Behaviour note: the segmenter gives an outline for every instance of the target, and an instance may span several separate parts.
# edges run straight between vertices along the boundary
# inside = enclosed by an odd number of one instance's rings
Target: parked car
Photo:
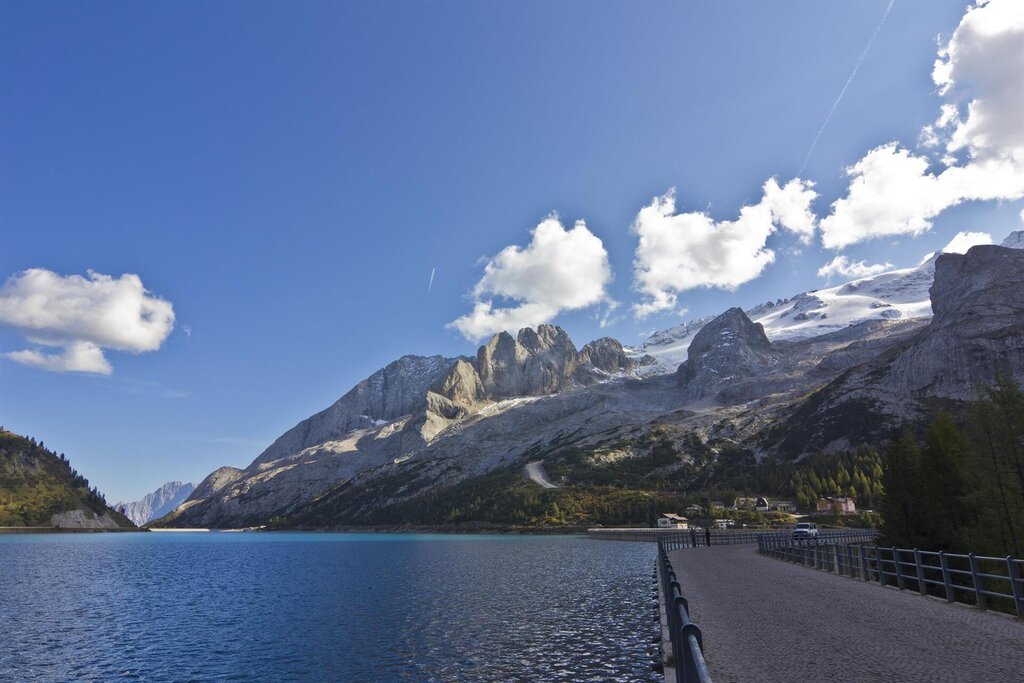
[[[793,530],[792,536],[794,540],[813,539],[818,537],[819,533],[816,523],[797,523]]]

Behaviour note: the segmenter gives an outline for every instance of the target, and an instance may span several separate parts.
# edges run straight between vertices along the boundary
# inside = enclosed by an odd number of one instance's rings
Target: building
[[[703,507],[697,504],[692,504],[687,507],[686,510],[687,513],[696,515],[697,514],[701,514],[703,511]]]
[[[713,523],[718,529],[725,530],[731,528],[735,526],[735,521],[731,519],[715,519]]]
[[[710,502],[710,507],[712,510],[721,509],[725,509],[725,504],[721,501],[714,500]]]
[[[791,501],[770,501],[769,508],[772,511],[776,511],[790,513],[797,513],[797,504]]]
[[[688,529],[689,527],[687,518],[673,513],[663,513],[662,515],[657,521],[658,528]]]
[[[755,504],[755,510],[761,512],[766,512],[770,510],[770,504],[767,498],[763,497],[757,497]]]
[[[818,513],[833,513],[843,515],[856,514],[856,508],[854,498],[844,497],[827,497],[825,498],[819,498],[817,502],[816,507]]]
[[[751,497],[739,497],[734,500],[733,509],[738,510],[754,510],[758,499]]]

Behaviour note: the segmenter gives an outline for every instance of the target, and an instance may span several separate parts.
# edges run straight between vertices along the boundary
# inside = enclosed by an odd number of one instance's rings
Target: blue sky
[[[999,239],[1020,225],[1021,201],[973,202],[943,210],[925,234],[880,237],[834,251],[780,228],[767,239],[777,260],[736,290],[698,288],[678,293],[678,306],[637,321],[629,308],[643,297],[633,289],[634,220],[642,208],[674,186],[678,212],[704,211],[717,221],[734,220],[741,206],[758,203],[767,178],[794,179],[815,136],[889,2],[733,2],[178,2],[4,2],[0,13],[0,281],[34,267],[63,275],[136,273],[148,291],[174,305],[175,323],[157,351],[105,351],[113,373],[53,372],[0,358],[0,423],[61,451],[112,500],[138,496],[171,479],[198,480],[220,465],[244,466],[281,432],[340,397],[355,382],[404,353],[468,355],[477,345],[446,325],[469,312],[486,260],[510,245],[527,246],[531,230],[554,211],[568,227],[580,219],[602,243],[612,275],[605,297],[620,303],[611,326],[601,329],[602,305],[562,312],[555,317],[579,345],[606,334],[629,344],[680,321],[679,308],[698,316],[822,286],[816,270],[836,255],[909,267],[963,230],[984,230]],[[939,35],[949,36],[964,15],[965,1],[897,0],[802,174],[819,194],[812,207],[820,218],[849,187],[844,170],[877,146],[896,140],[915,151],[922,128],[936,120],[941,100],[931,76]],[[22,329],[0,326],[0,353],[30,348]]]

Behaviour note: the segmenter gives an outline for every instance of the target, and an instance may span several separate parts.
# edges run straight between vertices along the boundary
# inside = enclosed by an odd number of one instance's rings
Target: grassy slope
[[[74,470],[66,460],[32,440],[0,429],[0,526],[49,526],[51,515],[80,508],[98,516],[108,512],[122,527],[133,527],[128,519],[108,507],[102,497],[90,489],[88,481]]]

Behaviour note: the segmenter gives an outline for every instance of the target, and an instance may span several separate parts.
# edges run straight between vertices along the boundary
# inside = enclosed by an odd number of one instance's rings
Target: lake
[[[654,544],[600,541],[570,536],[296,533],[198,533],[0,535],[0,680],[144,680],[335,681],[655,680],[648,648],[657,631],[651,607]]]

